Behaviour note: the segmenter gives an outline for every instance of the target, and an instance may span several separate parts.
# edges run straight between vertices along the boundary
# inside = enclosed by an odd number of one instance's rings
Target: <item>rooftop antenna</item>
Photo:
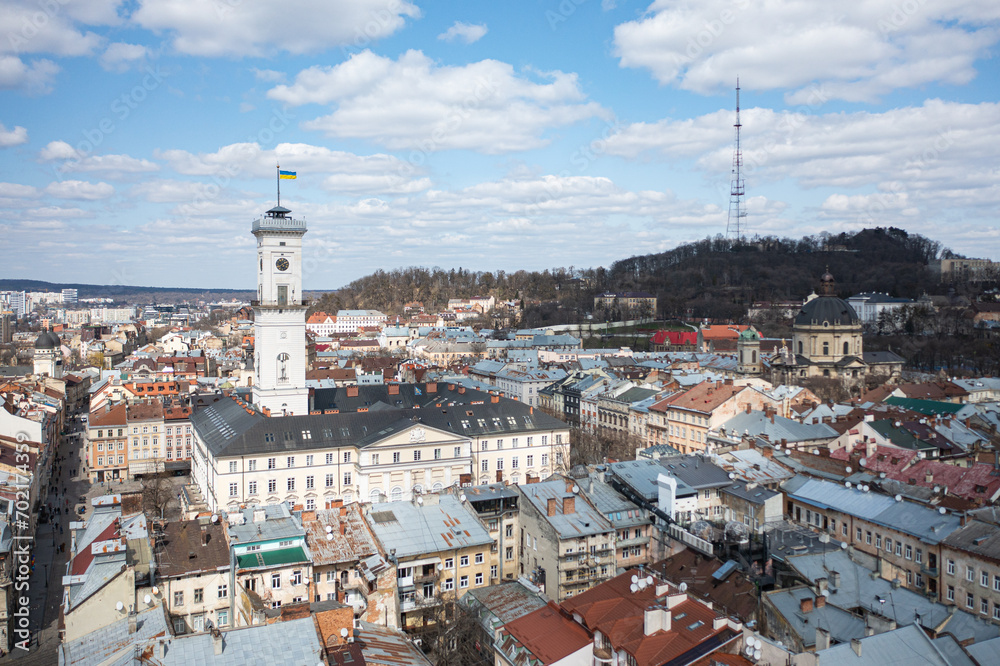
[[[745,193],[744,182],[742,175],[742,154],[740,144],[740,135],[741,125],[739,113],[739,96],[740,92],[739,79],[737,79],[736,94],[735,147],[733,160],[729,212],[726,236],[738,244],[746,241],[746,211],[743,198]]]

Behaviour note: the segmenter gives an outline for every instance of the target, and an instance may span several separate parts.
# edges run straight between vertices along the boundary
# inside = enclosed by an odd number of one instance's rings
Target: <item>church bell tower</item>
[[[255,369],[256,379],[253,389],[254,404],[269,410],[272,416],[308,414],[308,391],[305,380],[306,363],[305,315],[307,307],[302,301],[302,239],[306,231],[306,223],[290,216],[291,211],[278,204],[252,223],[252,232],[257,241],[257,300],[253,301],[255,342]]]

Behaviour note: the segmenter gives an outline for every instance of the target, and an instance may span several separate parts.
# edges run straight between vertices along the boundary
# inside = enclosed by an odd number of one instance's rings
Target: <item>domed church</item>
[[[784,346],[772,361],[772,382],[794,384],[796,379],[819,377],[839,378],[849,384],[860,384],[870,368],[864,359],[861,321],[853,307],[835,294],[835,279],[828,271],[822,276],[818,292],[809,296],[794,320],[791,350]],[[896,356],[900,363],[904,360]]]

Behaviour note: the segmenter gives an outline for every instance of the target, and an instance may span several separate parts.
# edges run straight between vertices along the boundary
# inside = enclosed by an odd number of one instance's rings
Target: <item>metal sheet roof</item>
[[[365,520],[387,553],[394,549],[396,558],[401,559],[418,555],[449,551],[477,545],[492,544],[493,540],[472,509],[457,498],[446,494],[422,496],[423,504],[418,504],[416,500],[408,502],[387,502],[371,504],[364,507]]]

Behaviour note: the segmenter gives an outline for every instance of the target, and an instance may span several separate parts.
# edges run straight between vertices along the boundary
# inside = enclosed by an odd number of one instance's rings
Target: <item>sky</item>
[[[307,222],[302,279],[307,290],[335,289],[376,270],[415,266],[509,271],[608,266],[616,260],[726,233],[734,155],[736,87],[739,78],[747,233],[791,237],[890,225],[927,236],[966,256],[1000,259],[1000,75],[995,55],[1000,39],[1000,4],[994,0],[866,0],[828,4],[807,0],[510,0],[503,2],[392,0],[3,0],[0,11],[0,277],[100,284],[254,289],[255,247],[250,224],[276,202],[276,167],[297,172],[297,180],[281,180],[281,203]]]

